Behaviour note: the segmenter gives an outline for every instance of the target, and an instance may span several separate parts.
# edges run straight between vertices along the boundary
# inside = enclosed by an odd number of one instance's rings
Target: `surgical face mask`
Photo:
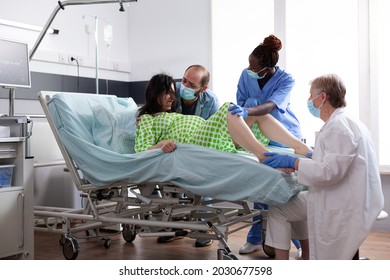
[[[180,96],[185,100],[192,100],[196,98],[195,95],[195,94],[197,90],[191,89],[186,87],[182,84],[181,83],[180,92]]]
[[[308,100],[307,105],[310,113],[315,117],[319,118],[320,116],[321,109],[319,109],[323,106],[322,105],[318,108],[315,107],[313,103],[314,99],[315,99],[321,95],[316,96],[315,98]]]
[[[260,70],[261,71],[255,72],[249,69],[247,69],[247,72],[250,77],[254,79],[262,79],[266,76],[267,72],[266,72],[261,76],[258,75],[258,73],[262,71],[268,67],[265,67]]]

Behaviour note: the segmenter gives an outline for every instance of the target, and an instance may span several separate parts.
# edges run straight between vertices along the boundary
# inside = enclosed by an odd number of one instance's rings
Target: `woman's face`
[[[248,69],[253,71],[254,72],[259,72],[263,68],[261,64],[260,63],[259,59],[258,59],[252,54],[251,54],[248,59],[249,61],[249,65]]]
[[[174,101],[173,96],[175,96],[175,89],[173,83],[171,86],[171,90],[167,92],[168,91],[163,92],[160,99],[161,107],[162,112],[166,112],[171,110],[172,106]]]
[[[270,68],[268,67],[263,67],[260,62],[258,58],[257,58],[252,54],[251,54],[248,59],[249,61],[249,65],[247,69],[250,70],[251,70],[256,73],[261,77],[263,77],[268,73]]]

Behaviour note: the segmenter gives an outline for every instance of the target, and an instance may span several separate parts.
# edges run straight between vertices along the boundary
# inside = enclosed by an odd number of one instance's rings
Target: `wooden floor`
[[[194,240],[189,238],[184,238],[164,244],[158,244],[155,237],[137,237],[132,243],[128,243],[122,238],[121,234],[116,234],[112,232],[107,232],[111,235],[111,244],[107,250],[104,246],[104,241],[93,238],[87,238],[83,236],[77,239],[80,246],[80,251],[77,257],[78,260],[125,260],[129,259],[138,260],[154,260],[158,259],[173,260],[217,260],[218,241],[214,241],[211,246],[203,248],[198,248],[194,247]],[[390,260],[390,232],[372,232],[364,242],[360,249],[360,256],[368,258],[372,260]],[[59,242],[60,234],[41,232],[35,232],[35,259],[40,260],[63,260],[64,256],[62,251],[62,247]],[[245,241],[248,229],[244,229],[230,235],[228,241],[229,246],[234,255],[241,260],[264,260],[269,258],[262,250],[246,255],[239,255],[238,251]],[[294,259],[297,250],[291,249],[290,259]]]

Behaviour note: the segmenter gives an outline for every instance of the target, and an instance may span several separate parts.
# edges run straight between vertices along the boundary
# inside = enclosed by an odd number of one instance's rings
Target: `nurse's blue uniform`
[[[243,106],[248,98],[255,98],[258,105],[271,101],[277,106],[271,113],[277,120],[283,124],[286,129],[290,131],[293,135],[299,139],[302,139],[299,122],[297,118],[290,108],[290,93],[295,83],[295,82],[291,75],[282,70],[276,65],[276,72],[267,82],[261,90],[257,80],[250,77],[247,73],[246,69],[244,69],[240,77],[237,88],[237,101],[238,105]]]
[[[248,74],[246,69],[243,70],[238,83],[236,96],[238,105],[245,107],[245,102],[250,98],[256,100],[255,104],[258,105],[271,101],[277,106],[270,114],[283,124],[286,129],[299,139],[302,139],[300,124],[297,118],[290,108],[290,94],[295,82],[291,75],[282,70],[278,66],[274,66],[276,70],[274,74],[265,84],[261,90],[257,79],[251,78]],[[247,236],[247,242],[248,242],[254,245],[261,245],[263,241],[261,232],[262,228],[262,222],[259,223],[252,226]],[[269,206],[259,203],[254,203],[254,208],[267,210]],[[281,146],[281,144],[271,141],[270,144]],[[261,218],[257,215],[252,221],[256,221]]]

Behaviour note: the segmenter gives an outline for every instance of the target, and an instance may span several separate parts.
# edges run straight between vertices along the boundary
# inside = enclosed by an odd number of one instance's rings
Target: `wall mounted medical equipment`
[[[15,88],[27,88],[31,87],[31,81],[29,61],[28,52],[28,45],[27,43],[8,40],[6,39],[0,39],[0,86],[9,89],[9,116],[14,116],[14,110]]]
[[[120,6],[119,11],[124,12],[123,3],[128,2],[137,2],[137,0],[82,0],[74,1],[58,1],[58,6],[56,6],[46,23],[36,41],[33,47],[30,52],[29,59],[31,60],[49,28],[55,17],[61,8],[63,11],[67,5],[82,5],[101,4],[114,3],[118,2]],[[96,93],[99,94],[98,67],[98,17],[95,16],[95,27],[96,59],[95,65],[96,67]]]
[[[75,1],[69,0],[71,1],[58,1],[58,6],[56,6],[46,23],[36,41],[33,47],[30,52],[29,58],[31,60],[40,44],[45,35],[57,14],[61,9],[64,10],[66,6],[77,5],[85,5],[100,4],[115,3],[119,3],[120,5],[120,11],[124,10],[123,7],[123,3],[133,2],[137,2],[137,0],[73,0]]]

